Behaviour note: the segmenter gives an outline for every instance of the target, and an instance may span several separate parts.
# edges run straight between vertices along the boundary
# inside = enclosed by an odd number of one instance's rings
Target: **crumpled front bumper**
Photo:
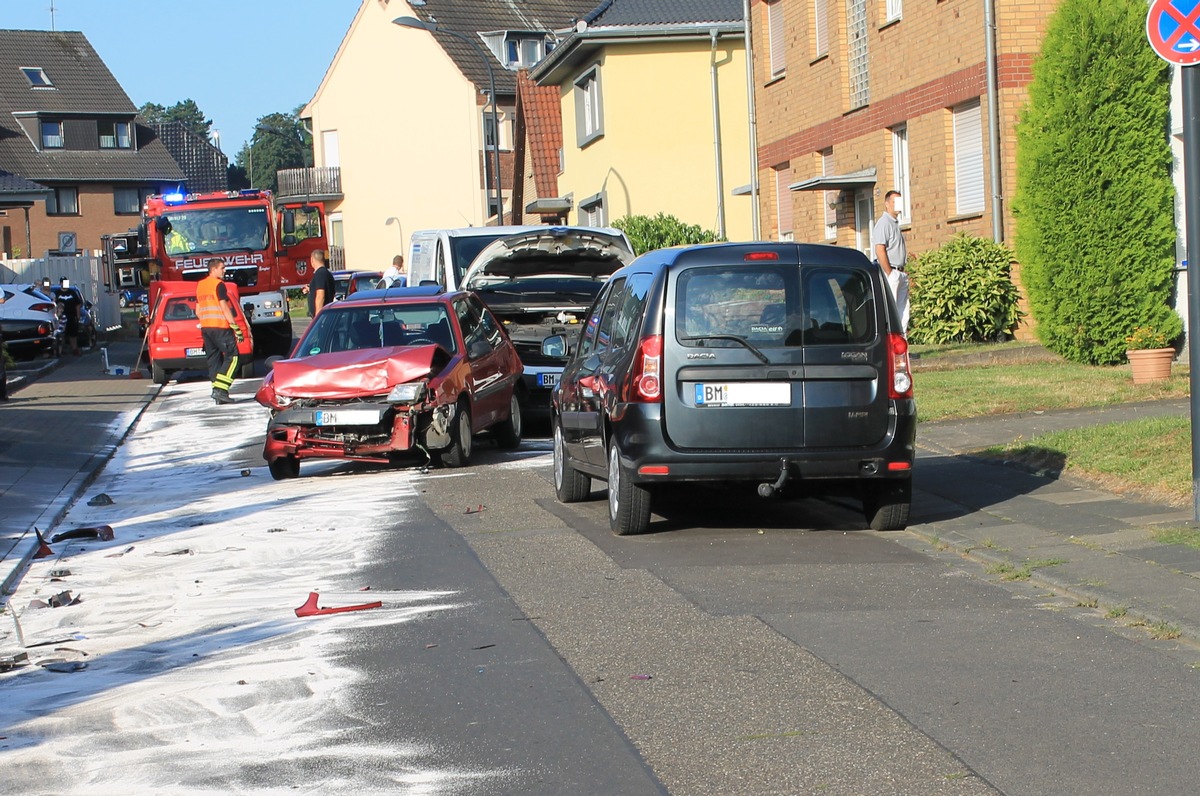
[[[275,413],[268,426],[263,456],[267,463],[288,455],[298,459],[330,458],[387,463],[391,454],[420,450],[427,451],[444,449],[450,445],[450,431],[455,412],[455,405],[434,406],[429,404],[397,405],[383,402],[357,402],[286,408]]]

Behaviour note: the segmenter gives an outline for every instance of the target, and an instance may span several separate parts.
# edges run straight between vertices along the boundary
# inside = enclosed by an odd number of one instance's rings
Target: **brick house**
[[[1026,98],[1032,63],[1039,50],[1047,18],[1058,5],[1052,0],[988,0],[984,3],[950,0],[922,3],[900,0],[752,0],[760,201],[763,237],[834,242],[868,251],[871,222],[882,212],[883,195],[894,187],[904,194],[902,220],[911,255],[937,246],[958,232],[1007,240],[1014,230],[1009,200],[1015,188],[1015,125]],[[995,22],[994,46],[988,43],[987,13]]]
[[[179,184],[185,174],[149,128],[135,122],[136,108],[81,32],[0,30],[0,170],[50,189],[45,201],[33,203],[27,212],[31,251],[20,251],[21,256],[80,252],[101,247],[100,235],[125,230],[137,222],[145,196]],[[25,248],[24,219],[12,212],[0,218],[0,237],[12,243],[11,256]]]

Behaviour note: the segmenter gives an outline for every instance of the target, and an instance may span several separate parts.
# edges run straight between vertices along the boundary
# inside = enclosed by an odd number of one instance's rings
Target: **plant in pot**
[[[1134,384],[1141,384],[1169,379],[1171,372],[1171,366],[1177,351],[1171,346],[1169,334],[1158,327],[1149,325],[1142,325],[1137,327],[1125,338],[1127,347],[1126,354],[1131,365]]]

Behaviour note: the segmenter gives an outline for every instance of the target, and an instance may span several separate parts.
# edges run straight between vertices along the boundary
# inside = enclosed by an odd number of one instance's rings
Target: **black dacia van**
[[[571,353],[552,400],[555,487],[560,502],[586,500],[593,477],[607,481],[611,530],[621,535],[645,532],[648,526],[655,487],[677,482],[758,482],[761,496],[787,491],[858,493],[868,525],[875,530],[903,530],[909,515],[916,418],[907,345],[895,306],[880,270],[858,251],[834,246],[796,243],[737,243],[654,250],[614,273],[592,306],[577,340],[550,336],[546,348]]]

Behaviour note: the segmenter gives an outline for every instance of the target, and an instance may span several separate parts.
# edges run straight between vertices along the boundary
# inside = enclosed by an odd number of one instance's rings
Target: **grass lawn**
[[[1024,356],[1020,346],[1004,343],[999,346],[948,346],[918,350],[920,366],[913,375],[920,422],[1030,411],[1089,407],[1143,401],[1187,398],[1190,386],[1187,363],[1176,362],[1169,381],[1146,385],[1133,385],[1129,366],[1097,367]],[[1020,463],[1033,468],[1076,475],[1114,492],[1135,492],[1182,508],[1192,504],[1190,420],[1186,417],[1140,419],[1048,434],[985,451],[983,455]]]

